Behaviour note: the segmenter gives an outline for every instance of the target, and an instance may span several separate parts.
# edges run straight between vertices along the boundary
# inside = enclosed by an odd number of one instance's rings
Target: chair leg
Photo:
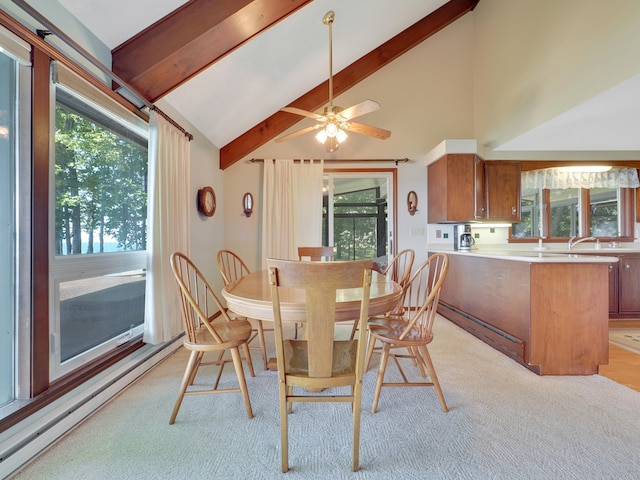
[[[249,348],[248,343],[245,342],[242,346],[246,359],[249,370],[250,376],[255,378],[255,374]]]
[[[365,365],[365,371],[368,371],[370,364],[370,363],[375,347],[376,340],[374,336],[370,333],[369,332],[369,336],[367,346],[367,353],[364,365]]]
[[[192,378],[195,377],[195,372],[199,364],[198,357],[201,357],[200,352],[192,351],[187,365],[179,391],[178,397],[175,403],[169,422],[170,425],[174,424],[178,412],[188,386]]]
[[[359,319],[355,319],[353,324],[352,329],[350,336],[350,340],[353,340],[355,337],[356,332],[358,332],[359,328]]]
[[[379,367],[378,369],[376,385],[374,395],[374,399],[372,409],[372,413],[376,413],[379,399],[386,369],[390,348],[389,344],[384,343],[381,355]]]
[[[423,345],[418,348],[424,361],[439,398],[442,408],[444,412],[448,412],[448,408],[446,404],[445,399],[438,380],[435,369],[428,351],[427,347]]]
[[[229,349],[232,357],[241,392],[243,397],[249,419],[253,418],[253,415],[249,397],[248,389],[247,387],[243,369],[241,356],[238,348],[234,347]]]
[[[287,400],[287,393],[290,388],[283,383],[280,383],[279,390],[280,423],[281,431],[281,454],[282,472],[284,473],[289,470],[288,463],[288,417],[287,419],[289,404]]]
[[[203,355],[204,357],[204,352],[194,352],[198,354],[197,355],[196,357],[194,366],[191,371],[191,375],[188,382],[188,385],[193,385],[198,370],[202,361]]]
[[[408,351],[410,356],[412,356],[412,360],[413,364],[419,368],[422,377],[424,378],[428,375],[427,374],[424,368],[423,362],[420,361],[419,356],[419,352],[418,347],[408,347],[407,349]]]
[[[360,438],[361,416],[362,383],[360,382],[355,384],[353,391],[353,442],[353,471],[359,470],[359,448]]]
[[[265,371],[268,370],[268,362],[266,346],[265,342],[264,333],[263,323],[261,320],[257,320],[258,340],[259,338],[261,352]]]
[[[287,401],[287,413],[290,414],[292,413],[292,408],[293,402],[289,401]],[[287,397],[292,396],[293,394],[293,387],[291,386],[287,386]]]

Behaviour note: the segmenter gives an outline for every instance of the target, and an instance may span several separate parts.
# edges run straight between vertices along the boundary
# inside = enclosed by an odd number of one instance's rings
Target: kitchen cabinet
[[[640,253],[615,254],[605,251],[598,251],[582,252],[578,249],[575,253],[587,255],[599,255],[617,258],[618,262],[610,264],[608,268],[609,278],[608,292],[609,300],[609,312],[610,318],[614,318],[620,320],[630,319],[635,320],[640,318],[640,290],[637,285],[640,285]]]
[[[448,154],[428,166],[428,223],[455,223],[486,220],[516,222],[520,221],[520,166],[519,162],[497,161],[485,161],[473,154]]]
[[[473,154],[448,154],[428,166],[427,182],[428,186],[428,223],[443,223],[466,222],[485,218],[484,168],[482,159]]]
[[[610,317],[618,315],[618,301],[619,297],[618,288],[618,263],[613,263],[615,264],[610,264],[608,268],[609,272],[609,311]]]
[[[505,221],[512,223],[521,221],[521,168],[519,162],[494,161],[496,162],[484,162],[486,189],[486,219],[490,220]]]
[[[631,315],[636,316],[640,316],[640,288],[637,287],[640,285],[640,255],[623,255],[619,257],[618,268],[619,272],[618,277],[618,315],[625,316]]]
[[[574,261],[570,258],[562,262],[539,259],[531,262],[530,257],[509,259],[503,257],[483,256],[477,253],[450,253],[448,273],[440,294],[438,313],[501,352],[539,375],[589,375],[598,373],[598,366],[608,362],[608,295],[605,287],[608,273],[608,263],[599,261]]]

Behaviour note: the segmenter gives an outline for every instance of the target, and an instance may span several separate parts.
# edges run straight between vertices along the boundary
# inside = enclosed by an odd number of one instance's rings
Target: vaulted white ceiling
[[[251,40],[164,97],[169,103],[217,146],[221,147],[327,79],[329,70],[329,29],[322,22],[323,15],[331,9],[336,13],[333,28],[333,71],[336,73],[446,3],[446,0],[315,0]],[[186,2],[177,0],[59,0],[62,5],[84,24],[104,43],[112,49]]]
[[[328,78],[328,27],[322,23],[322,16],[331,9],[336,15],[333,27],[333,69],[335,73],[446,3],[446,0],[314,0],[228,55],[167,95],[164,99],[218,147],[222,147]],[[640,150],[640,79],[633,79],[501,145],[495,145],[496,150],[515,151],[590,151]],[[186,2],[178,0],[60,0],[58,1],[91,30],[111,50]]]

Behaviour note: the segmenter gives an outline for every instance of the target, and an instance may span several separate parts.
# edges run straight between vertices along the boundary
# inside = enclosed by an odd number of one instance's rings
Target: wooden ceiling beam
[[[210,65],[303,6],[313,0],[192,0],[125,42],[112,51],[112,70],[152,103],[165,95]]]
[[[334,96],[340,95],[381,68],[394,60],[467,13],[473,10],[480,0],[451,0],[444,5],[380,46],[359,59],[335,75],[333,80]],[[279,111],[224,146],[220,152],[220,168],[224,170],[300,121],[301,117],[290,113]],[[310,111],[314,111],[325,105],[329,100],[328,79],[288,105]]]

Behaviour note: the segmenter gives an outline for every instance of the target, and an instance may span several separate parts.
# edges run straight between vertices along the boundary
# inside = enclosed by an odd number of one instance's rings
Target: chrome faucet
[[[572,247],[582,242],[586,241],[590,241],[597,240],[596,237],[586,237],[576,240],[577,236],[572,236],[569,240],[567,245],[568,249],[568,250],[572,250]]]

